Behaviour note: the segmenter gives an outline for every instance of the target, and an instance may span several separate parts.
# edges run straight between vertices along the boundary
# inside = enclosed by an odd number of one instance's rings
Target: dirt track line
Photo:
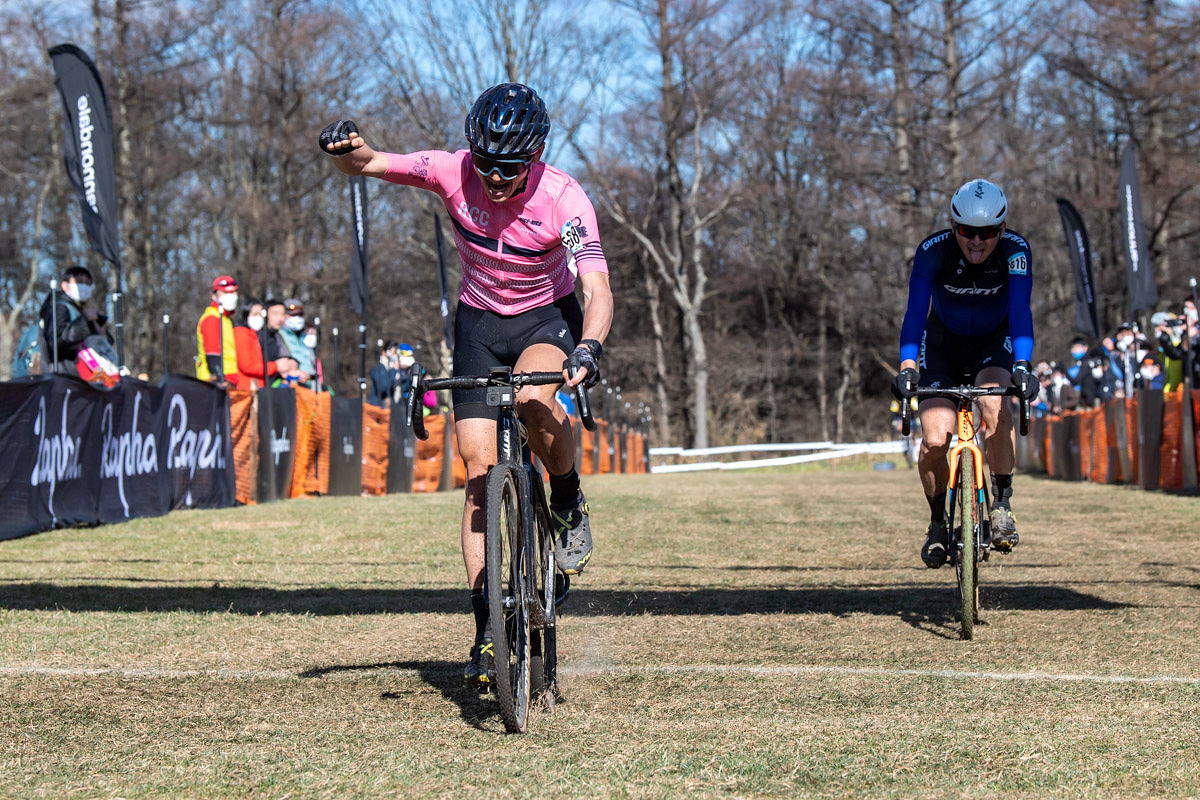
[[[997,681],[1163,685],[1200,685],[1200,677],[1160,675],[1154,676],[1104,675],[1037,672],[1004,672],[823,666],[685,665],[644,666],[562,667],[561,674],[566,677],[610,675],[691,674],[702,673],[780,677],[807,675],[939,678],[955,680],[993,680]],[[335,665],[302,672],[275,670],[185,670],[130,668],[67,668],[34,666],[0,667],[0,677],[57,677],[79,679],[104,677],[127,678],[178,679],[285,680],[315,678],[348,680],[366,675],[411,674],[419,670],[384,666],[365,668],[358,666],[339,667]]]

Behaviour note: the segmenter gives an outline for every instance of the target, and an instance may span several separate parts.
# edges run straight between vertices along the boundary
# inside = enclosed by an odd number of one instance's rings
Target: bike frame
[[[958,473],[961,468],[961,455],[964,450],[969,451],[974,456],[972,463],[977,491],[977,496],[974,500],[987,506],[986,486],[983,479],[983,454],[974,441],[975,433],[973,401],[964,397],[958,404],[957,415],[958,442],[951,450],[948,456],[950,470],[948,486],[949,526],[953,530],[955,503],[957,488]],[[984,542],[977,542],[982,546]]]

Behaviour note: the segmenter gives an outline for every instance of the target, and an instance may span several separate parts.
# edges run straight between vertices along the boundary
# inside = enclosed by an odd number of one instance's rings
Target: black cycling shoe
[[[493,644],[492,639],[488,638],[482,642],[472,646],[469,660],[464,671],[464,683],[475,688],[481,693],[487,692],[496,679],[496,674]]]
[[[995,504],[990,513],[991,539],[991,548],[1002,553],[1010,552],[1019,542],[1019,537],[1016,530],[1014,516],[1006,501]]]
[[[945,521],[931,522],[927,530],[925,541],[921,549],[921,558],[927,567],[933,569],[939,568],[947,562],[948,558],[947,544],[948,532]]]

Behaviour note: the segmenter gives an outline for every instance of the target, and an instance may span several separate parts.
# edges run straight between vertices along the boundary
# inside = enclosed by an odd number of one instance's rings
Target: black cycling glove
[[[906,401],[914,395],[916,390],[919,377],[917,370],[910,368],[905,368],[900,371],[893,380],[891,386],[891,391],[894,397],[900,401]]]
[[[598,361],[602,350],[596,341],[594,350],[589,346],[595,340],[585,340],[586,343],[581,342],[564,362],[563,368],[570,376],[579,368],[584,368],[588,371],[582,384],[587,388],[592,388],[600,380]]]
[[[1040,388],[1040,382],[1031,374],[1031,366],[1029,362],[1023,360],[1015,362],[1011,377],[1011,384],[1020,390],[1026,400],[1032,401],[1037,398]]]
[[[334,151],[328,149],[329,145],[344,142],[348,145],[349,141],[360,133],[354,120],[337,120],[324,128],[319,137],[319,146],[326,155],[337,157],[343,156],[351,152],[354,148],[347,147]]]

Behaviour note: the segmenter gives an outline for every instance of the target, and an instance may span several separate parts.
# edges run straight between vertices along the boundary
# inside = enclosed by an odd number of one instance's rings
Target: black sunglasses
[[[1001,225],[985,226],[979,227],[956,223],[955,228],[956,233],[965,239],[970,240],[977,237],[984,241],[994,238],[1000,234],[1001,229]]]
[[[474,168],[481,177],[488,178],[494,173],[498,174],[502,180],[510,181],[519,177],[522,171],[526,169],[533,160],[533,156],[518,157],[501,159],[495,158],[472,151],[471,155]]]

